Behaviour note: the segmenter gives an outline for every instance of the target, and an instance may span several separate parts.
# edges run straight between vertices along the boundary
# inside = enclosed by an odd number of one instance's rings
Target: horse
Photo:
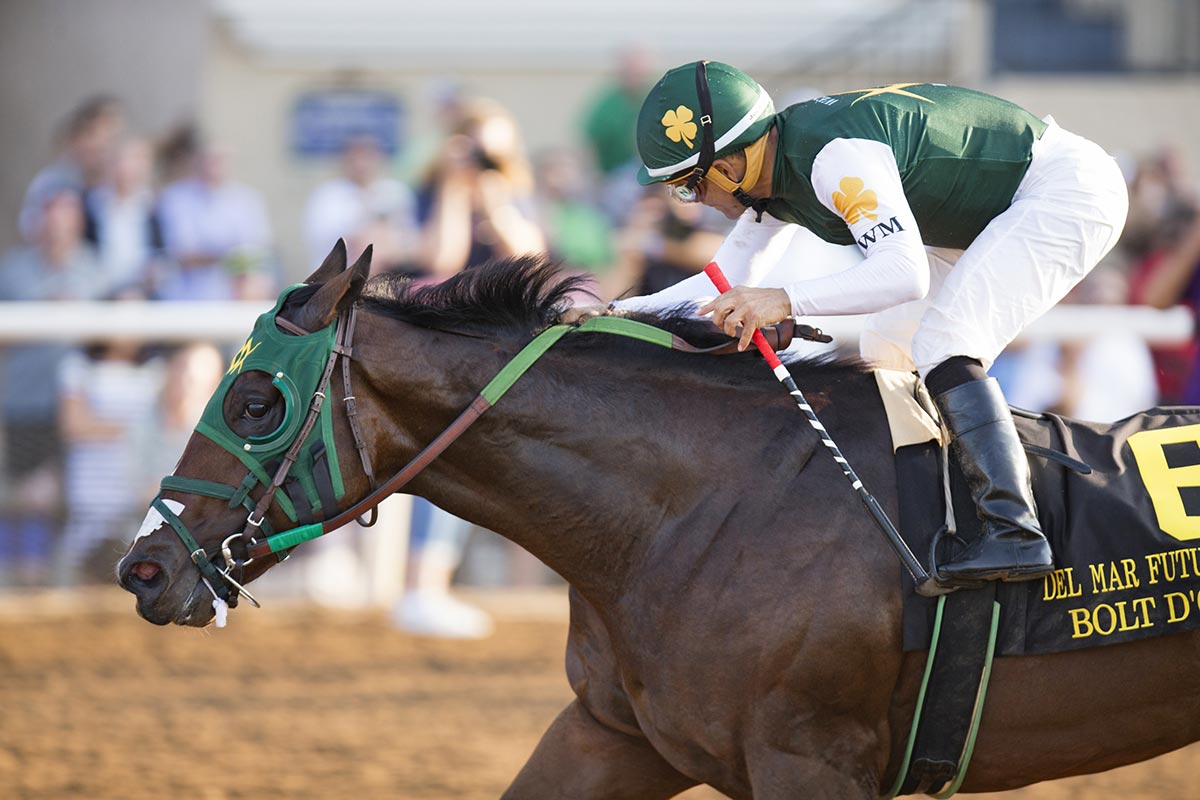
[[[503,797],[525,799],[656,800],[705,783],[734,799],[871,798],[887,790],[899,770],[926,654],[901,651],[901,566],[792,402],[755,355],[694,356],[616,337],[581,333],[566,336],[539,360],[492,411],[414,479],[405,489],[523,546],[569,582],[570,618],[565,670],[575,698],[554,720]],[[279,309],[280,324],[305,332],[328,326],[352,306],[360,312],[351,370],[363,441],[377,472],[391,475],[449,424],[492,376],[539,331],[556,323],[577,283],[542,258],[500,260],[424,288],[385,274],[368,279],[369,252],[349,269],[343,245]],[[1128,765],[1200,739],[1200,632],[1059,654],[997,659],[965,791],[995,791]],[[891,516],[897,513],[896,481],[886,417],[871,370],[858,360],[799,359],[789,368],[822,421]],[[139,535],[117,567],[120,584],[137,597],[137,613],[154,624],[208,625],[215,615],[201,575],[178,536],[164,526]],[[270,375],[248,370],[237,376],[219,408],[229,427],[243,437],[273,429],[284,412]],[[214,554],[245,516],[223,499],[166,489],[201,548]],[[176,475],[212,481],[246,472],[227,451],[194,434],[177,465]],[[372,490],[371,482],[345,458],[343,509]],[[706,339],[698,321],[673,313],[652,321],[685,338]],[[352,453],[354,434],[345,414],[334,415],[333,436],[343,452]],[[241,578],[250,582],[277,561],[254,559]],[[274,504],[265,516],[279,529],[289,523]],[[331,402],[344,400],[335,380]]]

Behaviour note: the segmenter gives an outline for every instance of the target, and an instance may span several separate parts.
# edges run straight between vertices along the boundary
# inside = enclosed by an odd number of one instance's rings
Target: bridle
[[[281,562],[295,546],[328,533],[369,512],[372,518],[364,525],[374,524],[378,505],[417,476],[497,402],[536,361],[568,333],[599,333],[619,335],[687,353],[712,354],[734,352],[737,341],[702,349],[661,328],[617,316],[596,316],[578,325],[558,324],[544,330],[523,348],[493,378],[456,419],[388,481],[378,486],[357,418],[357,409],[349,372],[353,353],[352,343],[358,312],[357,302],[338,315],[335,341],[305,417],[262,496],[255,503],[248,494],[259,481],[253,469],[237,487],[188,477],[168,476],[161,483],[163,489],[227,500],[230,509],[240,505],[250,510],[243,529],[224,538],[216,554],[211,555],[201,547],[181,519],[157,496],[152,504],[183,542],[213,597],[219,621],[225,606],[236,607],[239,595],[244,594],[254,607],[262,606],[243,586],[244,568],[258,559],[275,555]],[[278,494],[308,437],[320,419],[326,398],[324,390],[340,358],[345,392],[343,403],[363,470],[372,489],[367,496],[336,515],[284,531],[274,531],[266,516],[273,501],[283,507],[284,497]],[[820,330],[788,321],[772,331],[776,349],[786,348],[794,335],[815,341],[830,341]],[[308,332],[276,315],[275,323],[292,333],[309,336]],[[233,553],[238,541],[245,552],[244,558]]]
[[[262,605],[241,583],[245,568],[256,559],[249,551],[257,542],[277,535],[266,516],[271,505],[282,500],[277,495],[300,457],[304,445],[320,420],[326,399],[326,392],[338,361],[342,363],[343,404],[362,470],[373,491],[378,485],[358,418],[357,402],[352,388],[350,364],[353,357],[353,340],[359,309],[356,302],[338,315],[333,343],[315,391],[309,401],[306,415],[257,502],[250,499],[250,491],[261,481],[252,468],[237,487],[209,481],[173,475],[162,479],[161,490],[170,490],[227,500],[230,508],[245,507],[248,511],[243,529],[226,537],[218,548],[223,568],[217,566],[178,516],[157,496],[152,505],[182,540],[215,600],[236,608],[239,595],[244,595],[256,608]],[[318,482],[318,491],[323,497],[323,511],[337,510],[331,480]],[[296,336],[307,336],[313,333],[276,314],[273,321],[280,328]],[[243,540],[248,554],[245,558],[236,558],[233,552],[235,542]],[[365,527],[373,526],[377,519],[377,507],[368,508],[370,519],[358,521]],[[286,379],[284,373],[278,371],[273,378],[276,383]],[[287,549],[276,553],[281,561],[287,557]],[[284,513],[292,518],[296,515],[285,508]],[[316,458],[321,458],[325,451],[320,449]],[[333,469],[325,458],[326,470]],[[290,500],[289,505],[295,510],[296,503]],[[217,441],[225,450],[230,448]]]

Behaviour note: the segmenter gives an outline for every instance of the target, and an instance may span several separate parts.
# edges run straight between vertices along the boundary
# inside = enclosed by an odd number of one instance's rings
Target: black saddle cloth
[[[1033,488],[1041,523],[1054,551],[1056,572],[1039,581],[1003,584],[997,594],[1002,606],[997,655],[1048,653],[1136,640],[1200,627],[1200,407],[1156,408],[1109,425],[1077,421],[1048,414],[1035,419],[1019,416],[1015,419],[1023,441],[1063,452],[1091,466],[1093,473],[1084,475],[1040,456],[1030,455]],[[935,444],[901,447],[896,456],[901,528],[914,553],[927,562],[932,535],[944,524],[943,493]],[[904,650],[923,650],[929,646],[936,602],[917,596],[905,578]],[[978,520],[961,474],[952,462],[952,485],[959,531],[967,540],[978,532]]]

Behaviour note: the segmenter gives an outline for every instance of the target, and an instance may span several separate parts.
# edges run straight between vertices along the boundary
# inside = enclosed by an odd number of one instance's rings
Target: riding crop
[[[915,557],[890,519],[874,497],[867,490],[805,398],[788,370],[768,344],[761,331],[754,330],[753,341],[781,384],[787,389],[842,471],[914,581],[917,593],[923,596],[931,597],[946,593],[948,588],[940,586],[929,574]],[[729,291],[731,286],[715,261],[709,263],[703,270],[721,293]]]

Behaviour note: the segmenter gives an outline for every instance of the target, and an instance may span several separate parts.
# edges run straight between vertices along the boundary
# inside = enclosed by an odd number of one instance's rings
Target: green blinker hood
[[[329,386],[317,387],[334,346],[336,334],[335,323],[302,337],[280,331],[275,320],[288,295],[305,284],[298,284],[285,289],[272,309],[258,318],[250,336],[233,358],[226,373],[203,412],[195,430],[238,458],[264,485],[270,485],[272,475],[266,466],[291,445],[300,429],[314,394],[319,390],[329,396]],[[285,405],[284,420],[273,432],[260,437],[242,438],[231,430],[224,418],[223,405],[230,388],[240,375],[249,371],[260,371],[269,374]],[[343,497],[344,488],[333,439],[331,403],[323,403],[319,420],[301,449],[298,460],[288,474],[298,479],[311,506],[315,509],[322,507],[313,475],[314,459],[311,453],[314,442],[323,441],[335,498]],[[297,518],[293,504],[281,493],[275,496],[284,511],[294,522]]]

